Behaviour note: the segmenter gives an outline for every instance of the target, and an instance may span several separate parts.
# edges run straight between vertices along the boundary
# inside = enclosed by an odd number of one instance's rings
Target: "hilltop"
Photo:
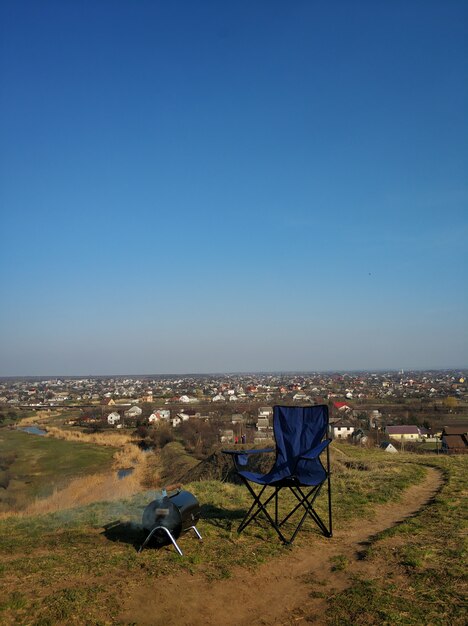
[[[2,588],[0,622],[7,624],[166,624],[290,624],[304,622],[339,624],[396,624],[465,623],[463,530],[466,515],[463,498],[468,457],[448,457],[405,455],[390,458],[380,451],[363,451],[346,444],[332,445],[335,536],[330,540],[319,535],[316,529],[307,524],[292,547],[283,547],[267,527],[253,525],[239,536],[235,529],[248,504],[245,488],[226,481],[224,457],[217,454],[185,471],[193,482],[185,481],[184,487],[196,494],[202,506],[201,543],[188,534],[180,539],[185,556],[181,559],[171,548],[136,550],[143,538],[138,525],[144,508],[155,495],[151,489],[122,500],[96,503],[40,516],[17,516],[0,522],[0,541]]]

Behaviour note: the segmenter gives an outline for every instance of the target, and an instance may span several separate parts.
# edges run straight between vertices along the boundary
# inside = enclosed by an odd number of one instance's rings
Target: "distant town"
[[[157,440],[162,428],[206,439],[205,451],[217,443],[245,443],[258,444],[273,438],[272,407],[276,404],[294,405],[327,404],[330,410],[330,433],[333,438],[346,439],[359,445],[384,447],[391,453],[400,449],[426,451],[463,452],[467,451],[468,395],[467,370],[433,371],[399,371],[391,372],[228,374],[169,376],[113,376],[46,378],[36,377],[0,379],[0,422],[12,424],[23,416],[46,411],[61,419],[63,428],[98,431],[112,429],[137,434],[143,440]],[[201,429],[199,424],[210,424]]]

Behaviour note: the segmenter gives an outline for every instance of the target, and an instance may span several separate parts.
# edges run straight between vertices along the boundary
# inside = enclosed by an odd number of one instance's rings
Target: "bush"
[[[159,423],[151,433],[150,435],[150,439],[154,446],[161,449],[166,445],[174,440],[174,435],[171,428],[168,424],[163,424]]]

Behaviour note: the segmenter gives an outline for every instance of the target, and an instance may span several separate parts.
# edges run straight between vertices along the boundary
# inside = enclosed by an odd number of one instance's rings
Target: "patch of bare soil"
[[[178,626],[259,625],[290,625],[308,621],[317,624],[323,623],[326,596],[348,587],[350,575],[360,572],[369,565],[358,558],[365,547],[375,541],[379,533],[416,513],[428,503],[442,485],[442,476],[435,468],[427,468],[427,474],[423,482],[408,489],[399,503],[376,506],[376,516],[371,522],[357,520],[344,529],[336,531],[331,539],[317,536],[310,548],[296,548],[258,567],[256,571],[239,568],[235,569],[228,580],[208,581],[202,577],[185,574],[175,577],[155,580],[152,584],[131,591],[125,601],[125,608],[119,619],[125,624]],[[345,572],[334,569],[333,557],[345,558],[349,562]]]

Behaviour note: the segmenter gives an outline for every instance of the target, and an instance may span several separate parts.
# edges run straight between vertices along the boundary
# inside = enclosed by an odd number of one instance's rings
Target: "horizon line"
[[[459,366],[445,367],[430,367],[372,368],[342,369],[306,370],[249,370],[227,371],[171,373],[167,372],[163,373],[107,373],[67,374],[10,374],[0,375],[0,379],[29,378],[93,378],[154,377],[183,377],[216,376],[262,375],[282,375],[315,374],[364,373],[382,373],[386,372],[390,373],[402,371],[407,372],[443,372],[467,370],[468,366]]]

